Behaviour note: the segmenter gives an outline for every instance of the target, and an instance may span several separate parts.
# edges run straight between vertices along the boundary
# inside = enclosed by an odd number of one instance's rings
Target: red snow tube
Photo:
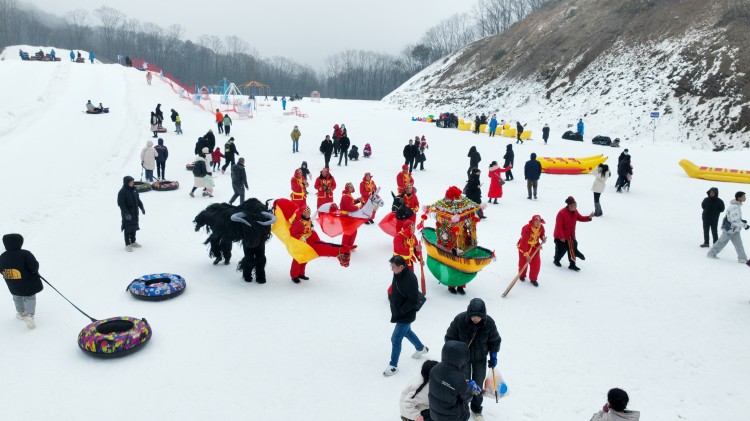
[[[152,183],[153,190],[158,191],[167,191],[176,190],[179,186],[179,181],[171,181],[163,180],[161,181],[157,181]]]
[[[544,171],[542,172],[549,174],[567,174],[571,175],[579,174],[583,173],[584,169],[582,168],[547,168],[542,170]]]

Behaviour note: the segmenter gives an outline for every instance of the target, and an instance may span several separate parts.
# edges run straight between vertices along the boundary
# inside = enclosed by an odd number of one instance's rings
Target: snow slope
[[[0,64],[0,89],[5,98],[0,107],[0,143],[5,190],[0,208],[0,233],[20,232],[41,263],[41,273],[73,301],[96,318],[124,315],[147,318],[155,330],[151,343],[139,353],[121,360],[101,361],[87,357],[76,346],[77,333],[89,322],[47,287],[38,297],[37,330],[30,331],[14,317],[10,294],[0,293],[0,404],[2,419],[79,420],[84,413],[105,411],[108,419],[246,420],[398,419],[398,397],[411,377],[418,375],[421,363],[410,359],[411,346],[405,341],[398,375],[386,379],[381,374],[388,362],[392,328],[385,291],[390,282],[391,239],[374,226],[362,226],[350,268],[343,268],[333,259],[317,259],[308,265],[310,280],[296,286],[289,279],[290,257],[277,239],[268,242],[268,284],[245,283],[232,266],[212,266],[201,233],[194,233],[191,221],[211,200],[187,196],[193,177],[183,166],[192,159],[195,139],[213,126],[213,116],[182,99],[157,78],[147,87],[144,73],[116,65],[22,62],[9,55]],[[538,201],[527,201],[521,167],[531,151],[543,156],[585,156],[605,152],[613,165],[621,150],[553,139],[547,147],[536,140],[516,147],[516,180],[506,184],[501,205],[489,205],[479,231],[480,245],[495,250],[498,258],[469,285],[466,297],[449,295],[428,272],[428,301],[412,327],[431,350],[428,357],[438,360],[447,324],[475,297],[483,298],[503,337],[499,367],[512,392],[498,404],[485,400],[486,420],[585,420],[603,404],[609,387],[622,387],[631,394],[631,406],[652,420],[742,420],[747,406],[737,395],[750,386],[747,326],[750,319],[748,267],[738,264],[731,245],[713,262],[701,248],[700,203],[708,188],[717,184],[725,201],[743,186],[689,179],[676,163],[684,157],[702,165],[746,167],[750,153],[718,154],[643,140],[630,148],[636,173],[630,194],[615,194],[612,180],[602,198],[604,217],[578,227],[580,247],[587,257],[579,274],[553,265],[551,237],[556,214],[569,194],[577,198],[583,213],[592,211],[591,176],[542,176]],[[303,159],[315,175],[324,162],[316,147],[335,123],[346,123],[353,145],[373,144],[374,158],[331,169],[338,183],[357,182],[370,170],[385,194],[394,188],[403,145],[409,137],[425,134],[430,144],[426,171],[414,173],[421,203],[435,202],[451,184],[464,187],[468,147],[476,145],[483,157],[481,169],[502,157],[508,139],[479,136],[410,121],[410,115],[381,102],[326,100],[294,103],[311,116],[306,119],[283,116],[279,103],[257,112],[254,120],[235,120],[232,132],[247,163],[251,196],[263,199],[289,196],[289,178]],[[170,152],[166,177],[181,181],[179,191],[141,194],[146,210],[137,239],[144,247],[128,254],[124,252],[116,197],[123,175],[139,176],[139,152],[149,138],[148,117],[157,102],[181,112],[185,136],[163,135]],[[515,245],[521,229],[534,213],[545,217],[550,241],[543,252],[539,289],[519,283],[505,300],[499,296],[517,271]],[[189,287],[183,296],[165,303],[136,302],[124,290],[132,278],[157,271],[184,275]],[[218,175],[215,202],[231,197],[229,175]],[[82,112],[87,99],[110,106],[110,115],[87,115]],[[289,134],[296,123],[301,128],[300,154],[292,154]],[[235,246],[235,263],[242,252]]]

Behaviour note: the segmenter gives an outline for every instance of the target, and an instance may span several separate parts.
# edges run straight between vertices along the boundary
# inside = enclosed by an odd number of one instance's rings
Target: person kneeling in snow
[[[618,388],[614,388],[609,391],[607,397],[608,402],[604,406],[602,410],[592,416],[591,421],[637,421],[640,419],[640,415],[639,411],[631,411],[626,409],[629,399],[629,395],[623,390]]]

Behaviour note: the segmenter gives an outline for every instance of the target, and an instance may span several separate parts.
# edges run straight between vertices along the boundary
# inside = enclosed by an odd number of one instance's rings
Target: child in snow
[[[367,158],[371,157],[372,153],[372,151],[371,147],[369,143],[366,143],[363,150],[363,155],[366,159]]]
[[[350,151],[349,149],[348,156],[349,160],[356,161],[358,161],[359,155],[358,148],[356,145],[352,145]]]
[[[214,151],[211,153],[212,157],[212,171],[217,171],[220,169],[221,165],[221,160],[225,155],[221,153],[220,147],[216,147]]]
[[[310,172],[308,168],[308,165],[306,161],[303,161],[300,167],[304,179],[307,180],[311,178]]]
[[[215,185],[211,172],[210,174],[205,175],[204,178],[205,191],[203,192],[203,196],[206,197],[213,197],[213,189]]]
[[[602,410],[592,416],[591,421],[637,421],[640,419],[640,415],[639,411],[631,411],[626,409],[629,399],[628,395],[624,390],[617,388],[609,390],[607,397],[608,402],[604,406]]]
[[[414,378],[401,393],[400,404],[400,412],[402,420],[410,420],[408,421],[430,419],[429,412],[429,401],[428,397],[429,391],[429,375],[432,368],[439,363],[433,360],[428,360],[423,363],[421,370],[421,376]]]
[[[232,121],[228,113],[223,116],[223,120],[224,132],[226,136],[229,136],[231,128],[232,122]]]
[[[33,329],[35,325],[34,318],[36,303],[36,296],[43,288],[39,273],[39,264],[35,257],[30,251],[22,249],[24,238],[19,234],[5,234],[2,240],[6,251],[0,255],[0,272],[5,280],[9,290],[13,297],[17,313],[16,317],[20,320],[24,321],[29,329]]]

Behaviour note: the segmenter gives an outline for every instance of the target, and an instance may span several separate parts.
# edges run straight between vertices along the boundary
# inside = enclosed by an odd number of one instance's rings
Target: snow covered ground
[[[0,63],[0,148],[4,154],[0,233],[20,232],[40,262],[43,276],[95,318],[125,315],[147,318],[155,331],[150,344],[134,356],[108,361],[92,359],[78,349],[75,338],[88,321],[48,287],[38,297],[37,328],[31,332],[15,318],[10,294],[0,292],[0,404],[2,419],[73,420],[104,411],[109,419],[249,420],[398,419],[398,394],[422,366],[405,340],[398,375],[386,379],[381,374],[388,362],[392,327],[385,291],[390,282],[391,239],[374,225],[361,227],[351,266],[343,269],[335,259],[319,258],[308,265],[310,280],[296,286],[289,279],[290,258],[277,238],[268,243],[268,284],[244,283],[233,266],[213,266],[202,243],[207,235],[193,231],[192,218],[212,201],[188,196],[193,177],[183,166],[192,160],[195,140],[213,126],[213,116],[179,97],[158,78],[148,87],[144,73],[116,65],[20,62],[12,47]],[[709,187],[717,185],[725,202],[747,186],[690,179],[676,163],[684,157],[702,165],[742,168],[750,161],[750,152],[714,153],[647,139],[629,145],[635,170],[631,193],[615,194],[612,179],[602,198],[604,216],[578,226],[579,246],[587,258],[578,274],[552,265],[554,217],[568,195],[574,195],[583,214],[593,211],[592,176],[542,176],[538,201],[528,201],[521,167],[532,151],[541,156],[584,156],[605,153],[613,166],[621,150],[553,138],[546,147],[538,139],[516,147],[516,180],[506,184],[501,205],[489,205],[479,229],[480,244],[495,251],[499,258],[470,283],[465,297],[451,295],[428,273],[428,301],[412,327],[438,360],[447,324],[475,297],[483,297],[503,339],[498,365],[512,392],[498,404],[485,400],[486,420],[586,420],[605,402],[607,389],[618,386],[630,392],[631,406],[649,420],[743,420],[747,406],[739,395],[750,386],[748,266],[738,264],[731,245],[713,262],[701,248],[700,203]],[[425,172],[414,172],[421,203],[435,202],[450,185],[464,186],[470,145],[478,146],[484,178],[490,161],[500,160],[510,139],[449,130],[410,121],[411,115],[380,102],[324,100],[295,102],[310,118],[283,117],[279,102],[257,112],[254,120],[235,120],[232,133],[247,164],[251,198],[289,197],[289,178],[304,159],[316,175],[324,163],[317,146],[335,123],[345,123],[353,144],[372,143],[374,157],[331,169],[340,189],[348,181],[358,183],[369,170],[386,197],[394,189],[403,145],[412,136],[425,134],[430,144]],[[163,134],[170,151],[166,177],[181,181],[179,191],[141,194],[146,210],[137,239],[144,247],[131,253],[124,252],[116,195],[126,174],[140,179],[139,151],[151,137],[147,118],[158,102],[167,117],[172,107],[182,115],[184,135]],[[499,296],[517,271],[515,245],[521,229],[534,213],[544,216],[550,241],[543,252],[539,289],[519,282],[505,300]],[[186,294],[167,303],[134,301],[124,289],[133,278],[156,272],[177,272],[189,282]],[[214,201],[229,200],[231,189],[228,175],[218,175]],[[87,99],[110,107],[110,114],[89,115],[82,112]],[[289,134],[296,123],[301,129],[300,153],[292,155]]]

